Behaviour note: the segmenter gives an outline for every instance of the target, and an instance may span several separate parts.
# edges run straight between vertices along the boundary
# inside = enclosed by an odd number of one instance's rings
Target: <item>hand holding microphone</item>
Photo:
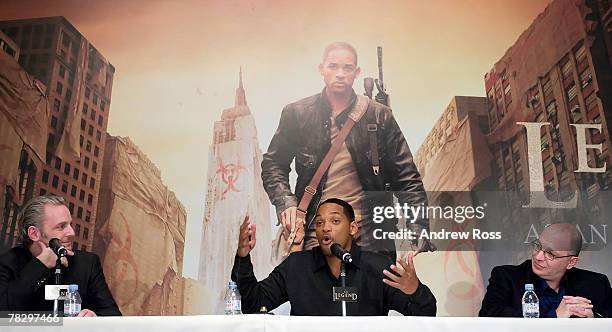
[[[36,241],[31,245],[37,248],[35,250],[40,253],[35,257],[38,259],[48,268],[52,268],[55,267],[55,264],[58,257],[61,257],[61,264],[66,267],[68,267],[68,263],[67,256],[72,256],[75,254],[70,250],[66,249],[61,243],[59,239],[54,238],[49,241],[49,246],[45,245],[42,241]]]
[[[56,238],[52,238],[49,242],[49,246],[58,257],[65,257],[69,254],[67,254],[67,249],[61,244],[60,240]]]

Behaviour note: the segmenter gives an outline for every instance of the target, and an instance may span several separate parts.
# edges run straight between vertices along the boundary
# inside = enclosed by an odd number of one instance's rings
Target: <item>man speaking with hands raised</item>
[[[232,272],[232,280],[236,281],[242,298],[242,313],[256,313],[263,307],[271,310],[288,301],[291,303],[291,315],[342,315],[341,303],[333,300],[333,288],[341,286],[340,274],[342,261],[331,253],[332,244],[337,243],[352,255],[352,263],[346,263],[346,286],[354,289],[355,301],[346,303],[347,315],[387,315],[390,310],[395,310],[405,315],[421,315],[434,316],[436,312],[436,300],[427,286],[421,283],[416,274],[413,261],[414,256],[412,252],[394,264],[388,257],[374,252],[362,251],[352,239],[358,232],[358,228],[351,205],[340,199],[332,198],[320,203],[314,220],[316,235],[319,245],[310,250],[292,253],[263,280],[258,282],[254,275],[249,253],[256,245],[256,226],[250,223],[247,215],[240,228],[238,248]]]

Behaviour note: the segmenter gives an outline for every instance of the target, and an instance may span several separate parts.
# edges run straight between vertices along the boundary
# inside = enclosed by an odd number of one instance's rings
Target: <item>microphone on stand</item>
[[[333,287],[334,297],[337,295],[337,289],[341,292],[347,292],[348,290],[346,287],[346,269],[345,267],[347,263],[352,263],[352,258],[350,253],[337,243],[333,243],[330,247],[331,252],[334,256],[338,257],[341,261],[341,269],[340,271],[341,285],[343,285],[339,288],[337,287]],[[342,298],[342,316],[347,316],[346,298]]]
[[[332,254],[337,257],[342,261],[346,263],[352,263],[352,257],[350,253],[337,243],[333,243],[330,248]]]
[[[54,272],[54,279],[55,285],[61,285],[61,258],[67,256],[67,249],[62,245],[60,240],[56,238],[52,238],[49,242],[49,246],[58,257],[56,261]],[[59,316],[59,298],[54,298],[53,310],[54,316]]]
[[[49,246],[58,257],[66,257],[67,255],[67,249],[61,244],[60,240],[56,238],[52,238],[49,242]]]

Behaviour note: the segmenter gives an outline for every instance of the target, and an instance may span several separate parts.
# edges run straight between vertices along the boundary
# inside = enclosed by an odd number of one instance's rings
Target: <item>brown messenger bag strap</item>
[[[338,135],[313,176],[308,186],[306,186],[304,193],[298,205],[298,209],[305,214],[317,190],[317,188],[323,176],[331,164],[333,160],[338,153],[352,128],[361,118],[367,110],[369,104],[369,100],[367,97],[358,95],[356,104],[347,119],[344,125],[341,129]]]

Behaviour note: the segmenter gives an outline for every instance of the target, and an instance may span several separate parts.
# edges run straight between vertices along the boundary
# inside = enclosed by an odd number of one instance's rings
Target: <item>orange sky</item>
[[[113,135],[130,136],[162,171],[164,181],[186,206],[188,221],[184,274],[193,277],[197,275],[208,150],[213,123],[220,118],[221,111],[233,105],[239,65],[243,67],[247,101],[256,119],[261,147],[265,150],[278,122],[281,109],[285,104],[321,91],[322,80],[316,69],[325,45],[333,41],[348,41],[356,47],[363,76],[376,76],[376,46],[383,46],[385,77],[395,115],[412,149],[416,150],[452,97],[456,95],[485,96],[483,76],[545,7],[549,0],[503,1],[499,0],[367,1],[265,1],[229,0],[207,1],[186,0],[106,1],[70,1],[0,0],[0,19],[64,15],[116,68],[108,130]],[[358,93],[364,92],[361,79],[354,85]]]

